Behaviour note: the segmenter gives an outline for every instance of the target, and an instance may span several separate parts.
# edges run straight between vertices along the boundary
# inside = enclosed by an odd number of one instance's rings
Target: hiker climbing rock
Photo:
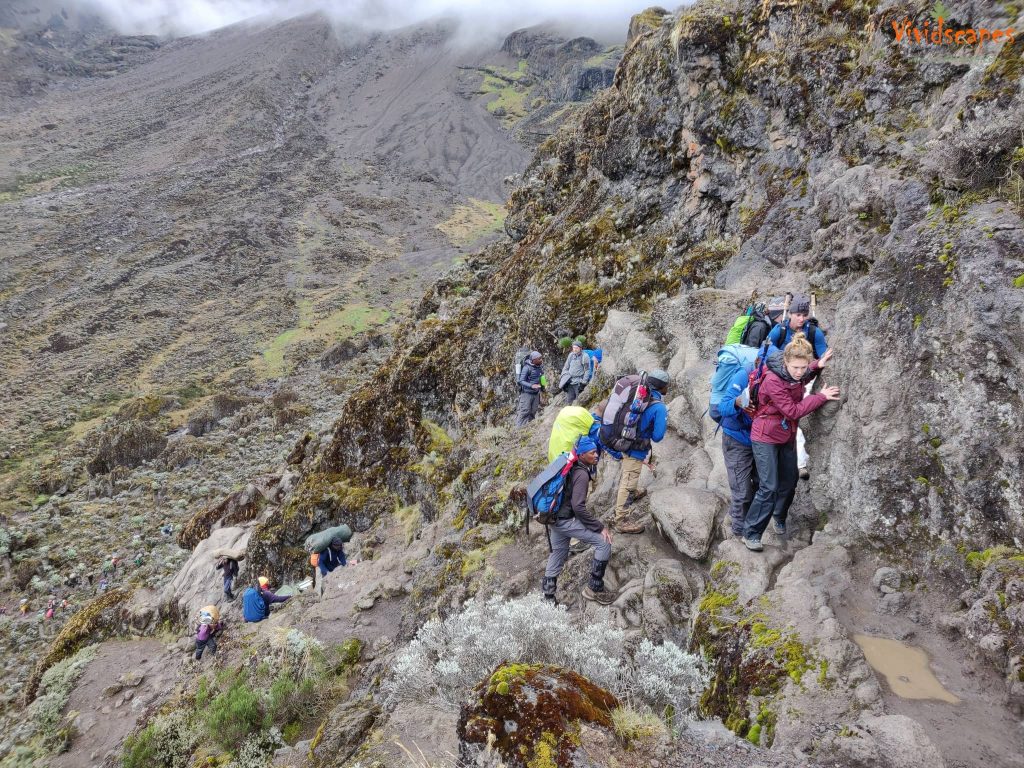
[[[563,366],[559,382],[559,389],[565,393],[566,405],[571,405],[589,380],[591,364],[589,356],[583,351],[584,343],[582,339],[574,339],[571,344],[571,350]]]
[[[629,506],[646,496],[646,491],[638,491],[638,485],[642,468],[646,464],[653,469],[653,460],[649,461],[652,443],[659,442],[664,438],[667,427],[667,409],[662,399],[670,383],[670,376],[664,370],[658,369],[648,374],[626,376],[617,381],[604,413],[600,436],[601,443],[614,458],[621,458],[621,471],[614,512],[613,531],[626,534],[643,533],[644,525],[631,518]]]
[[[785,535],[788,510],[797,480],[796,433],[800,418],[822,407],[827,401],[839,399],[839,387],[827,386],[820,392],[805,397],[805,382],[826,366],[833,355],[830,349],[815,361],[813,349],[802,333],[796,333],[783,352],[772,350],[751,376],[748,408],[752,411],[751,446],[758,477],[758,488],[746,516],[744,530],[744,544],[752,551],[762,551],[761,537],[770,518],[774,518],[774,531],[781,535]]]
[[[754,365],[754,357],[744,359],[731,356],[731,348],[725,347],[719,352],[717,378],[720,373],[730,375],[719,402],[710,407],[718,414],[716,420],[722,427],[722,449],[731,495],[729,509],[731,532],[738,537],[744,534],[744,522],[758,485],[751,445],[752,418],[742,407],[741,398],[749,383],[749,375]]]
[[[235,596],[232,591],[233,580],[239,574],[239,565],[237,560],[231,557],[223,556],[216,561],[215,570],[221,570],[223,579],[223,593],[228,600],[234,600]]]
[[[206,648],[209,648],[210,654],[215,656],[217,648],[216,638],[222,629],[219,610],[215,605],[207,605],[200,610],[196,627],[195,646],[195,659],[200,660]]]
[[[828,351],[828,345],[825,333],[819,328],[815,310],[815,297],[798,294],[792,297],[789,312],[789,322],[784,325],[776,325],[767,337],[770,344],[781,351],[797,333],[803,333],[812,347],[814,358],[819,359]],[[800,479],[809,479],[809,472],[807,466],[809,459],[805,446],[805,438],[801,429],[797,432],[797,465]],[[813,388],[814,376],[806,384],[806,394],[810,394]]]
[[[594,548],[594,555],[588,584],[581,593],[584,598],[605,605],[613,603],[618,594],[605,589],[604,575],[611,554],[612,538],[606,526],[586,509],[590,482],[594,476],[599,458],[597,442],[589,436],[582,436],[575,446],[575,460],[564,481],[562,500],[553,522],[548,525],[551,550],[547,563],[542,584],[544,598],[555,601],[557,579],[563,569],[569,555],[570,541],[574,538]]]
[[[322,597],[324,589],[324,579],[326,575],[332,572],[339,566],[343,567],[347,565],[347,561],[344,549],[344,539],[340,536],[335,536],[331,538],[328,547],[318,554],[318,558],[317,567],[321,576],[319,592]]]
[[[523,365],[517,380],[520,393],[517,408],[516,427],[522,427],[534,419],[540,406],[540,395],[544,388],[542,381],[543,373],[543,359],[541,353],[537,351],[532,351]]]
[[[259,622],[269,617],[272,603],[285,603],[292,596],[279,596],[270,590],[270,579],[265,576],[259,576],[256,585],[248,587],[243,595],[243,617],[246,622]]]

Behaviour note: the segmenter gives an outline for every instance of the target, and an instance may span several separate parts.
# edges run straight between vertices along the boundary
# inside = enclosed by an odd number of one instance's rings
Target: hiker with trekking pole
[[[749,376],[749,386],[740,401],[752,419],[751,448],[757,472],[758,487],[744,520],[743,544],[751,551],[763,551],[761,537],[771,518],[774,532],[783,537],[787,531],[786,522],[797,480],[796,434],[800,418],[822,407],[827,401],[839,400],[839,387],[825,386],[820,393],[806,395],[805,386],[831,361],[832,351],[827,349],[817,360],[811,343],[798,330],[782,352],[771,348],[771,342],[766,340],[756,366]],[[789,310],[795,300],[788,297],[779,328],[790,329]]]

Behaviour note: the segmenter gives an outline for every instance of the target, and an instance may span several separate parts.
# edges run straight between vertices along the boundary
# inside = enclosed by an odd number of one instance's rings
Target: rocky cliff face
[[[649,532],[630,541],[617,536],[609,585],[622,590],[611,609],[593,609],[577,595],[586,573],[585,556],[569,561],[558,595],[576,617],[593,624],[608,619],[633,641],[668,640],[705,653],[711,663],[698,711],[721,720],[742,741],[711,759],[850,766],[1020,765],[1014,709],[1021,707],[1022,529],[1020,341],[1017,331],[1024,301],[1021,42],[989,43],[976,51],[895,42],[892,22],[923,25],[930,12],[907,2],[703,2],[672,15],[657,8],[636,16],[611,86],[542,144],[512,190],[505,222],[506,238],[466,258],[426,291],[394,343],[344,402],[331,428],[288,445],[289,454],[264,481],[233,493],[194,517],[183,542],[191,546],[212,530],[212,540],[247,541],[250,573],[267,571],[280,580],[306,573],[303,537],[330,521],[350,523],[360,561],[322,602],[294,604],[229,651],[229,668],[279,626],[298,627],[332,646],[351,636],[367,643],[351,693],[325,701],[314,741],[281,757],[315,764],[314,753],[324,738],[343,743],[353,762],[397,759],[366,733],[429,733],[431,755],[469,753],[469,740],[456,745],[454,714],[385,702],[379,687],[397,653],[430,616],[454,616],[468,598],[534,593],[547,548],[538,532],[520,529],[522,485],[542,463],[556,402],[527,430],[510,430],[513,355],[523,344],[560,362],[559,336],[584,333],[607,352],[602,376],[583,395],[585,405],[601,399],[615,375],[658,366],[669,370],[670,432],[656,449],[660,472],[642,480],[650,494],[641,511],[650,513]],[[805,423],[811,451],[810,487],[801,488],[785,540],[766,535],[767,552],[752,555],[722,530],[727,489],[718,436],[704,417],[711,359],[753,289],[765,294],[814,289],[823,325],[836,352],[827,383],[842,387],[843,398]],[[955,712],[901,699],[872,670],[852,637],[859,632],[915,641],[962,700]],[[199,542],[178,581],[181,591],[137,595],[120,616],[151,632],[162,616],[187,613],[213,593],[186,589],[188,575],[206,570],[212,541]],[[1013,27],[1015,6],[952,3],[950,24],[987,28]],[[604,465],[591,500],[600,512],[609,509],[618,469]],[[665,743],[644,755],[665,765],[685,764],[692,731],[682,747]],[[534,57],[542,41],[514,35],[506,53]],[[588,755],[604,733],[584,728]]]
[[[403,500],[446,506],[448,482],[470,459],[465,453],[432,451],[426,424],[440,424],[457,444],[487,425],[506,419],[514,399],[509,372],[514,351],[523,342],[559,360],[555,340],[565,333],[602,334],[613,374],[656,363],[668,368],[677,382],[668,454],[678,477],[668,485],[722,492],[723,475],[716,443],[701,418],[713,352],[751,290],[814,289],[837,361],[826,378],[843,389],[843,405],[826,409],[807,426],[813,457],[807,538],[825,522],[846,547],[867,547],[920,583],[954,595],[976,580],[965,564],[969,552],[983,579],[939,625],[957,629],[991,659],[1016,691],[1021,637],[1012,590],[996,595],[1012,576],[1022,523],[1020,463],[1021,289],[1021,50],[1019,40],[951,56],[893,40],[892,22],[906,18],[923,25],[927,13],[906,4],[701,3],[674,16],[653,10],[637,18],[614,82],[576,122],[543,144],[511,196],[505,228],[512,238],[469,260],[457,274],[459,294],[442,281],[425,297],[407,343],[346,406],[322,459],[333,470],[384,480]],[[1012,27],[1008,13],[965,4],[952,12],[962,26]],[[723,543],[719,561],[740,561],[746,579],[762,567]],[[431,455],[449,469],[426,479],[416,468]],[[844,661],[841,680],[854,686],[869,673]],[[611,309],[638,312],[635,330],[624,331]],[[776,562],[744,595],[756,596],[770,587]],[[715,519],[698,498],[678,515]],[[784,748],[821,742],[789,730]],[[794,576],[795,583],[814,594],[814,579]],[[652,508],[655,518],[669,526],[674,515]],[[811,616],[803,631],[822,643]],[[753,719],[745,709],[736,724],[746,731]],[[710,544],[713,523],[696,536]]]

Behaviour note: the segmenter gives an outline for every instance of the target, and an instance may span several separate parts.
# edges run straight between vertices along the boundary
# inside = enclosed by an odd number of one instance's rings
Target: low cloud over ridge
[[[395,29],[436,17],[453,16],[485,35],[541,23],[565,23],[580,34],[623,38],[630,16],[651,5],[650,0],[612,0],[604,2],[582,2],[578,0],[79,0],[82,5],[95,9],[122,32],[173,35],[197,34],[256,17],[279,19],[320,11],[341,23],[378,29]]]

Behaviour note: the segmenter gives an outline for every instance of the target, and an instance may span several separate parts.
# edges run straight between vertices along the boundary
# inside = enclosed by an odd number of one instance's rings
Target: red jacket
[[[818,409],[828,401],[820,392],[805,397],[806,376],[804,381],[793,380],[785,370],[781,354],[769,354],[767,365],[769,371],[764,375],[758,394],[758,414],[754,417],[751,432],[751,441],[780,445],[794,441],[800,418]],[[808,376],[818,369],[818,361],[814,360],[808,370]]]

